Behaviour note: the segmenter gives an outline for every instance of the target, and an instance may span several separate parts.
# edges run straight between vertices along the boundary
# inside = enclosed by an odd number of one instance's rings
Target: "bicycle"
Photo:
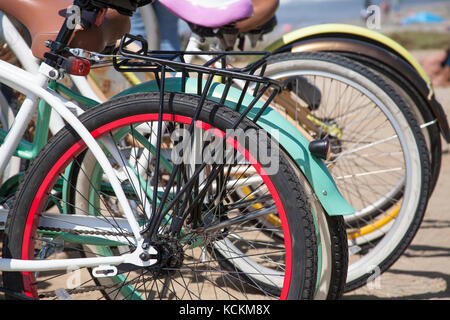
[[[348,230],[348,238],[352,262],[349,269],[347,292],[366,283],[367,279],[373,278],[371,269],[375,266],[383,272],[399,258],[416,232],[424,215],[427,201],[438,175],[440,164],[440,139],[438,129],[426,105],[411,102],[412,91],[403,91],[396,85],[392,89],[393,73],[400,79],[400,74],[390,71],[393,63],[378,51],[378,62],[371,60],[367,50],[363,50],[364,56],[357,59],[373,69],[368,71],[352,61],[343,58],[311,53],[285,53],[289,51],[322,51],[345,53],[348,46],[335,50],[329,50],[331,41],[346,43],[348,34],[359,33],[358,49],[377,47],[364,41],[364,36],[390,47],[403,57],[402,66],[407,60],[420,74],[420,69],[407,52],[371,31],[361,32],[358,27],[335,25],[326,25],[318,27],[305,28],[304,35],[300,30],[292,33],[268,47],[266,51],[275,52],[269,59],[264,74],[289,83],[282,94],[274,100],[277,110],[301,125],[297,128],[312,139],[325,136],[330,139],[335,158],[328,163],[335,178],[346,198],[358,210],[355,215],[345,217]],[[186,47],[192,54],[191,59],[195,58],[195,53],[208,37],[219,37],[222,48],[234,47],[235,41],[247,36],[232,25],[213,31],[189,15],[188,11],[179,10],[169,1],[161,1],[182,19],[188,20],[194,32]],[[360,122],[354,115],[347,115],[345,109],[334,111],[326,106],[331,103],[325,99],[327,94],[321,94],[334,81],[334,90],[341,88],[341,92],[335,92],[353,103],[368,104],[362,110],[368,110],[374,97],[390,95],[391,99],[374,102],[380,112],[371,112],[368,123],[361,114]],[[255,40],[273,27],[273,21],[269,21],[268,25],[247,35]],[[359,170],[355,173],[344,160],[350,156],[358,161]],[[361,93],[366,99],[357,100],[343,94],[347,90]],[[343,32],[342,37],[323,38],[334,27]],[[375,157],[385,156],[379,164],[368,161],[370,152]],[[376,86],[369,89],[358,77],[369,79]],[[438,108],[432,108],[441,124],[446,124]],[[357,76],[351,80],[344,74],[348,69],[356,71]],[[409,138],[401,135],[400,123],[403,128],[410,127]],[[421,128],[425,128],[427,146],[417,123],[416,116],[421,122]],[[393,179],[380,181],[378,175],[391,174]],[[353,122],[348,129],[343,120],[353,116]],[[355,193],[355,187],[364,184],[365,192]],[[366,123],[365,130],[359,126],[353,132],[354,123]],[[430,149],[431,167],[425,158]],[[416,77],[409,68],[407,74],[410,79]],[[373,131],[375,123],[385,130]],[[345,138],[350,129],[352,142]],[[394,163],[393,156],[403,155]],[[411,159],[420,159],[420,165]],[[341,68],[346,68],[343,72],[335,72]],[[414,188],[421,184],[420,192]],[[355,49],[356,40],[350,43]],[[245,87],[235,82],[244,91]],[[383,151],[380,146],[387,146]],[[198,55],[202,59],[209,59]],[[430,179],[430,166],[432,174]]]
[[[108,183],[113,191],[117,196],[121,206],[122,206],[126,217],[130,224],[130,228],[126,229],[127,233],[133,233],[135,238],[142,241],[142,237],[140,233],[140,228],[139,224],[134,216],[134,211],[130,207],[126,198],[125,192],[134,192],[129,188],[125,188],[116,176],[116,171],[112,167],[108,160],[103,153],[102,148],[97,145],[95,141],[89,133],[71,112],[63,105],[61,101],[63,101],[56,93],[47,91],[42,89],[46,82],[46,77],[42,75],[35,77],[33,77],[28,73],[17,68],[2,62],[0,65],[2,69],[2,81],[8,85],[16,89],[20,89],[26,91],[23,86],[26,84],[30,86],[28,90],[35,94],[44,99],[54,108],[55,108],[66,121],[71,124],[75,131],[63,130],[55,136],[50,144],[45,147],[43,151],[38,158],[36,158],[31,167],[25,178],[24,177],[25,181],[21,188],[18,192],[17,197],[18,200],[14,203],[12,214],[8,215],[8,219],[6,231],[7,236],[4,244],[5,248],[4,253],[6,255],[11,254],[11,250],[16,250],[22,251],[23,254],[26,251],[29,256],[29,258],[33,258],[33,250],[29,250],[27,246],[22,250],[20,247],[20,241],[16,241],[13,243],[9,237],[15,234],[19,237],[23,237],[27,238],[27,235],[36,231],[34,227],[41,228],[43,224],[37,225],[38,222],[32,223],[35,226],[30,229],[26,229],[28,230],[26,234],[21,233],[20,231],[20,227],[16,226],[20,223],[20,218],[16,218],[21,212],[26,214],[26,211],[19,207],[23,205],[28,206],[30,203],[26,201],[19,201],[21,198],[26,200],[27,196],[24,195],[31,190],[24,187],[25,185],[37,187],[40,186],[41,190],[46,189],[48,183],[58,183],[58,179],[54,179],[55,181],[50,180],[54,180],[49,178],[50,179],[45,180],[45,184],[38,184],[30,183],[35,179],[39,180],[42,179],[41,173],[46,171],[41,171],[44,165],[48,165],[52,162],[46,161],[50,157],[56,157],[57,165],[65,166],[69,163],[62,163],[64,158],[56,155],[54,147],[58,145],[62,146],[63,153],[67,146],[67,141],[62,141],[68,139],[75,139],[74,147],[68,150],[70,154],[68,157],[72,159],[71,157],[76,155],[80,148],[88,148],[93,151],[95,157],[104,171],[104,175],[103,173],[102,176],[106,176]],[[124,234],[120,234],[122,238],[118,237],[117,231],[115,235],[109,234],[110,236],[115,236],[113,242],[108,242],[107,239],[100,239],[102,240],[106,240],[107,246],[111,247],[114,246],[120,251],[119,247],[123,247],[124,242],[127,245],[131,245],[136,250],[131,253],[127,253],[121,256],[110,256],[102,258],[83,258],[75,260],[71,259],[54,260],[52,264],[50,261],[31,261],[11,259],[2,259],[0,263],[2,267],[2,270],[9,270],[4,275],[5,285],[14,287],[14,283],[17,285],[21,283],[26,285],[26,290],[29,295],[33,295],[35,293],[34,288],[28,288],[27,285],[31,283],[27,282],[23,283],[22,281],[16,282],[17,278],[15,273],[8,273],[14,271],[21,271],[25,270],[30,271],[43,271],[51,269],[56,269],[65,268],[73,264],[86,267],[87,266],[93,267],[93,273],[94,277],[101,277],[106,275],[112,277],[111,273],[115,274],[114,273],[118,271],[114,265],[118,265],[126,269],[127,269],[127,266],[121,266],[125,261],[137,264],[138,267],[147,267],[151,264],[161,263],[161,259],[164,268],[171,267],[179,266],[180,260],[184,260],[184,256],[180,252],[180,243],[173,238],[160,236],[156,236],[156,239],[153,239],[152,246],[154,243],[157,247],[157,249],[151,246],[148,248],[147,245],[142,246],[146,248],[146,249],[136,246],[136,243],[131,243],[124,240],[123,237],[126,237]],[[124,106],[120,105],[126,101],[132,100],[134,105],[138,104],[139,99],[144,99],[144,101],[149,101],[151,100],[160,102],[160,99],[165,101],[167,103],[173,103],[173,101],[182,98],[176,98],[177,95],[173,93],[167,96],[173,97],[172,102],[167,102],[168,100],[163,98],[162,95],[148,95],[150,94],[128,96],[113,101],[107,105],[100,108],[96,108],[91,112],[89,111],[83,114],[82,119],[87,122],[91,121],[96,122],[101,116],[102,111],[104,111],[109,108],[106,108],[116,103],[117,105],[116,110],[122,110],[119,112],[129,112],[128,104],[125,103]],[[309,226],[310,234],[308,234],[308,240],[310,240],[308,248],[308,254],[310,261],[306,264],[308,264],[308,274],[315,274],[317,267],[312,263],[317,255],[318,254],[314,254],[314,250],[316,250],[316,246],[314,243],[314,232],[311,230],[314,230],[314,224],[310,215],[306,214],[305,217],[309,222]],[[288,294],[294,294],[294,297],[303,297],[312,296],[314,284],[313,277],[304,280],[307,288],[296,288],[291,289],[291,292],[287,292],[286,289],[281,290],[282,297],[288,296]],[[279,285],[268,285],[267,283],[263,285],[263,289],[261,286],[261,281],[263,280],[257,278],[257,276],[249,274],[245,277],[252,279],[253,283],[259,283],[258,290],[271,291],[280,294],[280,290]],[[70,230],[71,227],[70,220],[80,218],[83,223],[85,227],[93,223],[92,221],[96,221],[99,223],[96,219],[86,219],[86,217],[79,217],[76,215],[72,216],[68,215],[63,218],[64,221],[60,222],[66,224],[64,230]],[[47,257],[47,254],[52,251],[49,249],[57,247],[57,243],[50,241],[44,237],[43,241],[47,241],[47,245],[43,245],[37,248],[41,257]],[[210,233],[217,229],[228,228],[234,222],[243,222],[243,219],[235,218],[239,220],[225,221],[219,222],[220,228],[211,226],[201,231]],[[25,113],[31,113],[32,105],[32,99],[28,99],[26,103],[23,104],[18,114],[16,119],[16,123],[20,123],[21,121],[19,121]],[[108,234],[108,233],[104,228],[102,233],[101,231],[100,234],[94,237],[85,237],[82,243],[85,245],[99,245],[98,239],[100,235]],[[143,207],[148,207],[149,203],[145,204],[145,201],[142,201],[142,195],[147,194],[143,189],[142,191],[142,186],[138,184],[137,187],[135,184],[134,188],[139,189],[142,193],[134,191],[135,195],[135,199],[133,200],[137,203],[141,202]],[[219,116],[220,112],[217,113],[217,110],[224,111],[226,112],[228,117],[224,117],[223,121],[230,121],[231,118],[236,118],[245,122],[249,121],[245,120],[243,115],[237,116],[233,116],[233,112],[226,109],[220,108],[216,110],[213,108],[215,113],[216,112]],[[213,247],[207,250],[214,250],[210,252],[217,252],[223,256],[225,254],[226,256],[226,251],[223,250],[224,243],[219,241],[219,247]],[[192,186],[196,184],[195,180],[196,180],[195,174],[199,174],[202,170],[194,170],[194,178],[190,179],[184,187],[185,188],[192,188]],[[47,196],[53,203],[57,202],[58,196],[59,188],[55,188],[58,192],[52,195],[40,192],[38,193]],[[66,36],[71,33],[68,29],[63,26],[60,35],[57,40],[63,39],[67,40]],[[115,160],[115,166],[121,163],[116,161],[118,160],[117,156],[120,156],[120,152],[118,153],[113,149],[108,149],[110,154]],[[43,72],[47,71],[47,74],[54,77],[53,72],[58,72],[59,70],[51,68],[46,68],[45,64],[42,64]],[[273,209],[264,212],[264,214],[260,210],[255,213],[254,211],[251,216],[253,218],[262,215],[267,215],[268,212],[273,213]],[[136,138],[140,143],[145,143],[145,139],[140,138],[140,140],[137,139],[140,136],[130,126],[130,129],[125,131],[134,133]],[[46,221],[51,221],[52,214],[48,215],[44,214],[40,217],[41,223]],[[175,223],[171,224],[167,224],[167,219],[165,226],[168,228],[173,228],[172,232],[178,228],[182,227],[179,224],[177,227]],[[194,210],[196,206],[190,207],[190,211],[197,211],[197,216],[192,216],[193,221],[199,222],[198,209]],[[223,76],[230,76],[230,74],[225,71],[221,71],[213,70],[214,74],[219,74]],[[37,275],[32,272],[23,273],[27,279],[31,279]],[[74,131],[86,142],[86,145],[77,143],[79,139],[78,137],[73,135]],[[44,200],[39,198],[34,197],[36,201],[41,202],[42,209],[47,207]],[[157,220],[154,226],[148,225],[145,227],[154,231],[158,228],[158,222]],[[9,134],[4,145],[9,145],[6,142],[10,142],[12,132],[17,128],[13,127]],[[134,179],[132,174],[126,169],[128,165],[124,164],[125,167],[124,172],[129,173],[128,178],[130,181]],[[164,198],[173,197],[172,202],[176,202],[175,200],[178,196],[169,195],[169,193],[165,192]],[[108,147],[111,140],[106,139],[102,139],[102,144]],[[159,276],[161,271],[156,270],[159,268],[150,268],[149,271],[154,272]],[[257,203],[259,204],[263,203],[261,197],[260,199],[252,200],[251,203],[253,204]],[[292,253],[295,257],[304,250],[292,250]],[[202,100],[194,97],[187,97],[186,99],[197,102]],[[36,79],[40,81],[37,83],[27,83],[27,78],[35,80]],[[82,61],[75,59],[71,61],[75,63],[79,66],[82,64]],[[103,225],[98,225],[96,229],[94,223],[94,227],[90,230],[98,232],[98,227],[106,227]],[[203,194],[197,194],[197,198],[204,197],[207,192],[202,190]],[[297,268],[291,268],[284,272],[297,272]],[[288,170],[289,166],[287,166],[285,160],[281,160],[282,165]],[[294,184],[290,183],[294,189],[291,190],[298,190],[298,184]],[[160,213],[159,220],[164,220],[166,215]],[[296,175],[292,174],[291,178],[290,176],[291,181],[298,179]],[[108,202],[103,204],[107,207],[114,204],[114,202]],[[153,195],[158,194],[158,189],[153,187]],[[255,80],[261,81],[261,78],[255,77],[250,77],[250,79]],[[186,197],[182,205],[186,206],[186,202],[189,202],[188,197]],[[161,140],[161,124],[157,127],[160,128],[158,136],[159,136]],[[238,75],[231,73],[232,76],[239,77],[245,77],[240,74]],[[12,75],[10,79],[5,79],[7,73]],[[225,237],[224,233],[225,231],[221,229],[221,233],[220,237]],[[158,117],[153,119],[155,120],[158,119],[159,121],[163,121],[163,117]],[[123,225],[124,221],[117,218],[116,221],[117,221]],[[293,258],[292,261],[298,262],[302,259]],[[235,249],[232,252],[235,256],[239,250]],[[212,76],[209,76],[208,82],[211,83],[212,81]],[[156,197],[153,197],[153,203],[157,202]],[[209,102],[204,105],[215,106]],[[52,233],[51,229],[47,231],[47,235]],[[283,221],[283,217],[281,217],[284,225],[288,221],[286,220]],[[269,232],[266,227],[261,231]],[[264,113],[265,108],[260,109],[261,113]],[[155,156],[156,162],[158,162],[159,156]],[[202,250],[202,256],[208,253]],[[96,287],[92,290],[100,290],[100,287]],[[157,259],[155,259],[155,250],[158,255]],[[120,133],[119,136],[115,136],[115,138],[121,139]],[[105,195],[109,198],[111,198],[112,194]],[[175,121],[181,120],[181,122],[186,121],[181,118]],[[157,59],[153,58],[158,63],[162,63]],[[23,258],[25,256],[22,254],[17,255]],[[207,116],[205,122],[211,119]],[[108,231],[114,233],[114,228]],[[160,107],[158,113],[163,112]],[[209,184],[211,185],[212,181],[208,179]],[[162,70],[164,71],[164,64],[162,64]],[[159,147],[154,151],[158,153]],[[54,171],[52,176],[56,178],[56,177]],[[84,232],[90,231],[88,229],[84,229]],[[248,107],[247,106],[248,112],[252,109]],[[245,219],[245,221],[250,220],[250,217]],[[153,251],[146,251],[148,249],[153,249]],[[275,277],[279,277],[279,273],[277,273]],[[208,91],[209,90],[205,90],[205,96]],[[183,179],[180,175],[178,179]],[[302,197],[300,192],[298,197]],[[111,220],[106,220],[107,224]],[[236,257],[234,261],[239,261]],[[236,263],[232,265],[236,268]],[[32,212],[34,207],[33,205],[31,209]],[[197,188],[199,184],[197,179]],[[105,245],[105,242],[99,242]],[[303,244],[307,244],[305,242],[301,241]],[[171,258],[172,256],[176,256],[176,258]],[[294,277],[293,281],[298,279]],[[18,290],[19,293],[24,290]],[[54,49],[57,52],[53,46],[52,53]],[[201,69],[199,70],[205,71],[205,69]],[[181,184],[177,185],[181,188]],[[272,189],[273,193],[276,189]],[[50,226],[50,228],[54,228],[54,226]],[[67,60],[62,59],[63,62]],[[95,118],[96,121],[91,120]],[[117,124],[115,128],[119,125],[121,124]],[[173,184],[173,182],[174,178],[171,180]],[[87,243],[89,239],[91,242]],[[263,202],[266,203],[267,199]],[[59,55],[58,58],[62,58]],[[191,103],[187,105],[193,105]],[[138,107],[142,109],[142,106]],[[105,121],[111,121],[110,119]],[[22,125],[22,129],[25,127]],[[160,172],[157,169],[156,172]],[[218,191],[216,186],[216,192]],[[179,195],[178,198],[182,198]],[[19,228],[18,232],[16,228]],[[138,244],[141,241],[137,241]],[[126,287],[123,284],[122,287]],[[104,286],[102,289],[105,290]],[[161,144],[156,144],[159,146]],[[225,223],[221,225],[220,223]],[[288,259],[290,256],[288,254]],[[164,84],[164,81],[161,82]],[[270,82],[270,80],[269,83],[274,84]],[[266,108],[268,104],[267,102]],[[27,121],[23,121],[25,123]],[[95,123],[92,125],[96,125]],[[58,216],[58,218],[62,218]],[[219,221],[215,221],[216,223]],[[300,293],[298,292],[300,289]],[[250,104],[251,107],[253,106]],[[180,232],[181,230],[177,231]],[[174,65],[179,66],[180,65]],[[182,103],[183,102],[177,102]],[[4,157],[7,158],[7,156]],[[295,209],[298,210],[298,208]],[[302,287],[302,285],[299,286]]]
[[[416,220],[419,219],[420,221],[421,214],[423,214],[424,207],[423,203],[424,199],[423,196],[420,196],[422,203],[419,208]],[[388,222],[392,221],[396,214],[388,213],[387,219],[384,220]],[[359,238],[363,241],[367,242],[367,236],[364,236]],[[376,238],[378,235],[378,233],[372,233],[372,237],[374,234]],[[426,181],[426,176],[421,178],[423,180],[421,181]],[[320,194],[320,190],[318,190],[319,192],[319,197],[321,196]],[[425,163],[424,161],[424,166],[426,169]],[[383,268],[386,268],[386,266],[383,266]],[[366,268],[360,268],[364,270]],[[369,228],[371,225],[372,224],[369,224]],[[376,228],[375,230],[377,231],[378,229]],[[368,272],[368,270],[364,271],[367,272]],[[144,90],[148,90],[150,89],[146,89]],[[413,140],[415,139],[417,138],[413,138]],[[371,241],[370,238],[369,241]]]
[[[57,88],[54,89],[59,90],[61,90],[66,94],[70,96],[76,100],[77,98],[80,99],[80,97],[74,96],[67,89],[61,86],[60,86],[56,83]],[[330,189],[330,185],[325,185],[325,186],[329,192],[329,194],[330,198],[334,199],[336,198],[331,197],[334,190]],[[348,210],[349,209],[344,206],[345,207],[337,207],[335,211],[339,213],[340,212],[342,212],[342,209]],[[82,100],[83,103],[87,103],[91,105],[95,105],[95,102],[90,101],[87,99]],[[342,269],[345,269],[344,264],[341,264]],[[314,184],[317,186],[318,184],[317,180]],[[345,260],[345,256],[342,257],[341,260]],[[332,201],[329,203],[333,203],[333,199]],[[297,153],[297,158],[298,156],[298,151]],[[337,202],[335,201],[334,201],[335,203]],[[323,175],[322,178],[323,180]]]

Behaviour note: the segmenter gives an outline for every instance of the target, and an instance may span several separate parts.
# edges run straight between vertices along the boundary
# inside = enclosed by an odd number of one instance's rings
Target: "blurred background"
[[[375,30],[387,34],[410,50],[417,49],[445,49],[450,48],[450,0],[318,0],[280,0],[280,6],[276,14],[278,22],[276,30],[265,37],[265,45],[277,39],[280,35],[299,28],[317,24],[330,23],[345,23],[362,26],[366,26],[367,6],[376,5],[380,10],[380,23]],[[185,34],[189,32],[189,27],[183,22],[179,22],[180,34]]]

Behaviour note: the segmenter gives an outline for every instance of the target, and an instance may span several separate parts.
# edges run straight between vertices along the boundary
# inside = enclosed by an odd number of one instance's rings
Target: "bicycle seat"
[[[165,6],[169,10],[180,18],[195,25],[212,28],[218,28],[249,17],[253,14],[253,6],[251,0],[159,0],[159,2]]]
[[[47,0],[43,1],[39,0],[0,0],[0,10],[16,19],[20,22],[27,28],[31,35],[32,41],[32,52],[34,56],[40,59],[44,59],[43,54],[49,50],[45,45],[45,41],[50,40],[55,40],[59,31],[63,24],[65,19],[59,12],[73,5],[73,0]],[[119,14],[116,10],[108,9],[100,26],[98,27],[94,26],[85,30],[78,25],[69,43],[69,47],[80,48],[92,51],[99,52],[103,51],[105,47],[112,44],[130,30],[130,24],[129,17]]]

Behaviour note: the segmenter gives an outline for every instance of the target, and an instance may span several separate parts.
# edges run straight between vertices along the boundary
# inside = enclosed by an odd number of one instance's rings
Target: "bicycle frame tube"
[[[157,262],[156,258],[145,262],[138,257],[142,252],[141,246],[139,244],[133,253],[124,254],[119,256],[114,256],[87,258],[68,259],[42,260],[32,260],[10,259],[0,258],[0,271],[32,271],[36,272],[40,271],[61,270],[66,270],[70,268],[76,267],[80,268],[85,267],[97,267],[101,265],[117,265],[125,263],[132,263],[136,265],[144,267],[149,266]],[[67,227],[76,226],[72,223],[75,221],[84,226],[89,226],[92,219],[92,217],[86,216],[76,216],[66,219]],[[45,225],[51,226],[55,214],[51,214],[43,213],[42,219]],[[103,245],[114,243],[115,245],[120,244],[120,238],[116,239],[104,239]],[[123,227],[127,228],[127,222],[124,218],[119,221]],[[98,219],[96,219],[95,224],[94,230],[98,230]],[[102,226],[108,229],[108,223],[104,222]],[[58,220],[64,219],[64,215],[62,218],[58,213]],[[155,250],[151,248],[151,253],[156,254]],[[116,218],[115,223],[119,222]]]
[[[22,139],[19,143],[14,153],[17,156],[23,159],[31,160],[35,158],[39,152],[45,145],[48,137],[48,131],[50,122],[50,118],[51,108],[45,101],[41,100],[39,103],[38,114],[36,122],[36,127],[32,143]],[[0,145],[4,142],[6,135],[7,137],[8,132],[0,128]],[[53,81],[49,84],[49,88],[53,88],[55,86],[55,82]]]
[[[13,52],[21,64],[24,70],[34,74],[37,74],[39,70],[39,60],[33,56],[31,50],[21,35],[11,22],[7,16],[0,11],[0,20],[1,22],[0,35],[5,41]],[[85,77],[71,75],[70,78],[82,95],[90,99],[97,101],[102,101],[93,90]],[[50,124],[50,131],[54,134],[64,126],[64,123],[58,115],[52,114]]]
[[[138,9],[140,13],[145,26],[147,38],[150,50],[160,50],[160,39],[158,27],[158,21],[151,3],[147,5],[143,6]]]
[[[7,163],[14,153],[26,129],[27,125],[31,119],[37,103],[37,97],[35,93],[25,88],[21,88],[15,84],[13,79],[16,78],[23,83],[27,83],[24,77],[16,76],[16,74],[12,74],[13,70],[10,68],[14,67],[6,62],[0,61],[0,80],[4,83],[15,89],[26,93],[26,97],[6,138],[0,148],[0,173],[5,170]],[[42,74],[41,76],[35,77],[29,79],[29,88],[34,86],[40,88],[46,85],[47,80]],[[17,68],[21,72],[25,72],[18,68]]]
[[[36,74],[39,69],[39,60],[32,55],[31,50],[26,43],[18,31],[11,22],[9,18],[4,14],[0,10],[0,20],[1,22],[0,35],[5,41],[18,59],[25,70]]]

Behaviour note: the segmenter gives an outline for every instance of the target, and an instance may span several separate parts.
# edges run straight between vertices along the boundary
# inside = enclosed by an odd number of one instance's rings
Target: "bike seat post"
[[[74,32],[74,28],[69,28],[68,25],[68,19],[67,16],[62,27],[61,28],[55,41],[52,41],[49,46],[51,50],[50,52],[54,54],[58,54],[62,52],[67,44],[69,43],[70,38]],[[48,55],[44,61],[47,64],[52,65],[53,59],[50,57]]]

